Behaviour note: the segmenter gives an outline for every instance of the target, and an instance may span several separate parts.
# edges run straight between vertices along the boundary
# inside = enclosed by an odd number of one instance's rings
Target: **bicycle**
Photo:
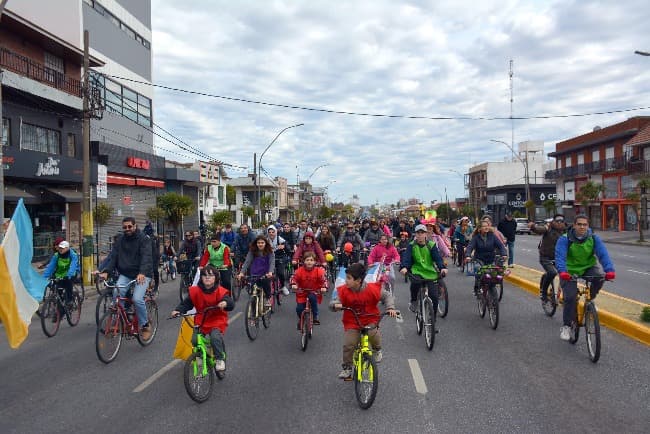
[[[112,287],[103,286],[104,279],[100,278],[99,276],[95,276],[95,284],[98,295],[95,308],[95,315],[96,325],[99,325],[100,320],[103,316],[109,309],[112,303],[113,295]],[[108,279],[109,284],[113,285],[117,279],[112,277]]]
[[[588,353],[591,361],[595,363],[599,360],[601,348],[601,338],[599,318],[596,306],[591,295],[591,287],[592,283],[591,279],[600,278],[600,276],[581,276],[573,275],[572,280],[585,282],[581,285],[578,285],[576,300],[576,319],[572,322],[569,342],[574,345],[579,337],[580,327],[584,327]]]
[[[555,278],[554,278],[546,289],[546,300],[542,300],[542,307],[544,311],[547,316],[551,317],[555,314],[557,307],[559,303],[560,295],[560,291],[559,287],[556,287]],[[545,274],[540,277],[540,295],[542,291],[542,284],[544,280]],[[554,265],[556,261],[549,261]]]
[[[496,285],[503,280],[505,272],[503,267],[493,264],[483,264],[479,259],[474,259],[476,274],[479,278],[479,286],[477,294],[477,304],[479,316],[483,319],[487,310],[491,327],[494,331],[498,327],[499,317],[499,298]]]
[[[246,278],[246,289],[250,296],[246,307],[245,316],[245,327],[247,335],[250,340],[255,340],[259,333],[259,322],[262,321],[264,328],[269,328],[271,320],[271,307],[265,306],[265,298],[263,289],[257,284],[258,279],[262,278],[264,276],[250,276]]]
[[[59,329],[62,315],[65,315],[68,324],[72,327],[76,326],[79,322],[81,313],[82,299],[78,291],[73,287],[71,303],[65,303],[63,294],[65,289],[58,284],[64,279],[52,278],[49,283],[46,289],[46,294],[41,305],[39,312],[42,330],[47,337],[52,337],[56,335]]]
[[[376,397],[378,390],[379,371],[369,341],[369,335],[370,331],[378,329],[381,319],[389,313],[387,312],[376,315],[372,314],[368,315],[360,315],[354,309],[347,307],[341,307],[341,310],[348,310],[353,313],[355,319],[360,329],[361,335],[353,354],[353,369],[352,376],[345,381],[354,381],[355,396],[359,405],[363,409],[367,409],[371,407]],[[377,323],[363,326],[358,316],[370,316],[378,318]],[[401,314],[397,311],[398,318]]]
[[[128,339],[136,338],[141,346],[147,346],[152,343],[156,335],[158,327],[158,307],[151,291],[151,287],[147,288],[145,295],[145,302],[149,323],[152,333],[149,339],[144,340],[139,332],[138,317],[131,299],[136,280],[135,279],[122,286],[104,281],[105,287],[117,292],[114,300],[109,309],[100,320],[96,333],[96,352],[100,361],[107,364],[115,360],[120,350],[123,338]],[[119,288],[129,288],[124,296],[119,296]],[[129,303],[130,307],[128,312],[123,303]]]
[[[313,335],[313,323],[314,317],[313,312],[311,308],[311,301],[307,298],[305,309],[303,311],[300,316],[298,329],[301,337],[300,341],[302,352],[306,351],[309,341]],[[303,293],[315,292],[316,291],[305,289],[300,289],[300,288],[292,292],[298,293],[302,292]]]
[[[192,400],[201,403],[209,399],[213,391],[214,379],[215,375],[220,380],[224,379],[226,374],[225,370],[216,370],[216,358],[210,340],[210,336],[204,334],[200,331],[207,316],[207,313],[218,308],[217,306],[209,306],[203,312],[203,317],[200,324],[192,324],[186,317],[195,316],[198,313],[188,314],[178,314],[193,328],[192,343],[192,353],[185,361],[183,372],[184,384],[186,391]],[[225,350],[223,356],[225,361]],[[172,319],[176,317],[171,317],[167,319]]]
[[[245,287],[245,283],[236,278],[240,273],[244,261],[237,261],[233,253],[230,257],[234,259],[233,264],[235,265],[231,268],[232,272],[231,281],[232,282],[231,287],[231,294],[234,301],[238,301],[240,297],[242,287]]]
[[[433,301],[429,296],[427,283],[433,282],[437,285],[438,280],[426,279],[411,273],[407,273],[412,282],[420,285],[420,290],[418,291],[417,310],[415,311],[416,317],[416,331],[419,336],[424,332],[425,343],[428,350],[432,350],[435,343],[435,336],[438,332],[435,327],[436,319],[436,310],[433,305]]]
[[[194,277],[196,273],[197,264],[195,260],[188,259],[186,260],[181,260],[177,261],[176,266],[177,271],[180,276],[179,292],[180,300],[183,301],[188,295],[189,286],[191,286],[193,282]]]

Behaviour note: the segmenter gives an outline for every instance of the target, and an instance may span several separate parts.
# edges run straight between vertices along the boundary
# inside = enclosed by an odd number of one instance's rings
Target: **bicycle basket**
[[[490,283],[500,283],[503,279],[503,268],[493,265],[487,265],[479,268],[476,272],[479,276],[482,281]]]
[[[480,262],[476,261],[472,261],[468,262],[465,267],[467,277],[468,276],[475,276],[480,268],[481,268],[481,266]]]
[[[177,261],[176,264],[176,268],[178,273],[183,274],[189,274],[191,270],[193,261],[191,260],[185,260],[181,261]]]

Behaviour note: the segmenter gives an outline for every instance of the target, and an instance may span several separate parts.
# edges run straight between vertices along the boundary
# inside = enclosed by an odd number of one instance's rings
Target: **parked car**
[[[531,230],[528,226],[528,220],[525,218],[516,218],[515,220],[517,224],[516,230],[516,234],[521,234],[525,233],[530,235],[531,234]]]

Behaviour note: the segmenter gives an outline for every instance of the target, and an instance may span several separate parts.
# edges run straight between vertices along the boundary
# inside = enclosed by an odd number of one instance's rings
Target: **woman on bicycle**
[[[223,337],[228,325],[228,311],[234,310],[234,302],[230,295],[230,291],[219,284],[219,270],[209,264],[201,269],[199,283],[195,286],[190,286],[187,297],[171,312],[171,317],[175,317],[196,307],[197,313],[194,322],[198,324],[204,322],[200,332],[209,337],[216,360],[215,369],[219,371],[225,371],[225,349]],[[203,320],[203,311],[210,306],[217,306],[218,308],[207,313],[207,319]]]
[[[336,311],[344,307],[353,308],[359,316],[359,320],[362,326],[376,324],[380,314],[378,306],[380,301],[384,304],[387,312],[392,318],[397,316],[394,303],[394,298],[388,291],[382,290],[380,283],[369,283],[364,281],[367,271],[366,267],[360,263],[353,263],[346,270],[345,284],[338,287],[334,292],[329,306],[331,310]],[[352,376],[352,359],[354,350],[360,338],[360,329],[352,312],[345,310],[342,319],[344,329],[343,346],[342,369],[337,378],[345,379]],[[380,330],[376,328],[369,332],[370,343],[376,352],[374,356],[377,363],[381,361],[383,356]]]
[[[296,246],[296,250],[293,256],[293,260],[292,261],[294,265],[297,265],[303,256],[305,252],[310,251],[314,252],[317,258],[317,262],[323,265],[323,266],[327,266],[327,262],[324,256],[323,250],[320,245],[315,239],[313,232],[307,231],[304,235],[302,241]]]
[[[174,264],[174,259],[176,256],[176,252],[169,238],[165,238],[162,251],[162,259],[164,264],[166,262],[170,273],[175,280],[176,277],[176,270]]]
[[[334,252],[336,248],[336,241],[328,226],[325,223],[321,228],[319,232],[316,236],[316,240],[324,251],[330,250],[330,252]]]
[[[500,256],[507,257],[507,252],[503,243],[495,234],[490,222],[482,219],[478,233],[472,237],[471,241],[466,250],[465,255],[465,262],[470,262],[473,253],[476,259],[480,260],[483,265],[491,265],[495,263],[496,256],[495,252],[498,251]],[[476,273],[474,287],[474,295],[478,294],[480,276]]]
[[[440,254],[442,258],[446,258],[451,256],[449,248],[446,237],[444,237],[436,221],[435,220],[426,222],[427,232],[427,240],[435,242]]]
[[[314,252],[306,252],[303,256],[303,265],[298,268],[291,279],[291,284],[292,288],[296,293],[296,310],[299,320],[306,307],[307,300],[311,305],[311,309],[313,313],[313,324],[320,325],[318,305],[322,302],[322,293],[326,292],[328,285],[325,274],[325,270],[321,267],[316,267],[316,256]],[[298,329],[300,329],[300,321],[298,321]],[[303,291],[296,291],[298,288]]]
[[[275,270],[275,256],[271,246],[264,235],[258,235],[249,247],[247,255],[241,270],[238,276],[239,279],[243,278],[246,272],[250,269],[250,275],[258,277],[258,285],[263,289],[265,296],[265,306],[271,307],[271,288],[270,280]]]
[[[472,237],[473,229],[468,216],[461,217],[460,224],[456,228],[453,236],[455,245],[458,253],[459,262],[457,265],[461,265],[462,258],[466,257],[465,256],[464,251],[466,247],[469,243]]]
[[[384,258],[383,264],[389,267],[392,263],[400,261],[400,256],[395,246],[390,243],[388,236],[384,234],[380,238],[378,244],[374,246],[370,253],[368,257],[368,266],[370,266],[376,262],[380,262]]]
[[[230,258],[230,249],[226,244],[221,242],[221,232],[217,232],[211,236],[210,242],[203,254],[199,263],[199,267],[204,267],[209,264],[215,267],[219,272],[221,285],[230,291],[231,289],[231,275],[230,268],[232,265]]]

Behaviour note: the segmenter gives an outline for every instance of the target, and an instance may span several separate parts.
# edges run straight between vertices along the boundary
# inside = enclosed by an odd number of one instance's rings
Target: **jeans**
[[[507,241],[508,257],[508,265],[513,265],[514,259],[514,246],[515,242],[513,241]]]
[[[563,318],[563,324],[566,326],[570,326],[576,319],[577,281],[573,280],[568,281],[561,281],[561,285],[564,299]],[[600,266],[598,264],[584,272],[582,276],[589,276],[588,280],[591,282],[591,289],[590,293],[591,299],[594,299],[604,284],[604,274]]]
[[[354,349],[355,349],[359,341],[361,333],[359,330],[350,329],[344,331],[343,344],[343,357],[342,364],[346,367],[352,367]],[[382,347],[381,342],[381,334],[379,329],[375,328],[368,333],[370,346],[376,351],[380,351]]]
[[[558,273],[553,260],[548,258],[540,257],[540,263],[546,272],[542,276],[540,286],[540,293],[542,300],[546,300],[547,296],[547,291],[549,286],[557,275]]]
[[[438,282],[430,281],[426,283],[429,297],[433,302],[433,306],[434,310],[437,310],[438,302]],[[410,289],[411,298],[410,299],[411,302],[416,302],[418,299],[418,295],[421,287],[421,283],[417,282],[411,282]]]
[[[215,328],[210,331],[209,337],[210,335],[210,342],[214,352],[215,358],[218,360],[225,360],[225,346],[222,332],[217,328]]]
[[[319,315],[317,296],[314,292],[309,292],[307,295],[309,301],[311,305],[311,308],[314,318],[317,319]],[[306,307],[306,302],[304,303],[297,303],[296,310],[299,319]]]
[[[147,324],[148,320],[146,307],[144,299],[145,293],[152,278],[146,277],[143,284],[135,284],[132,299],[135,306],[139,325],[141,327]],[[129,288],[126,286],[132,279],[120,274],[116,283],[119,288],[119,295],[123,298]]]

